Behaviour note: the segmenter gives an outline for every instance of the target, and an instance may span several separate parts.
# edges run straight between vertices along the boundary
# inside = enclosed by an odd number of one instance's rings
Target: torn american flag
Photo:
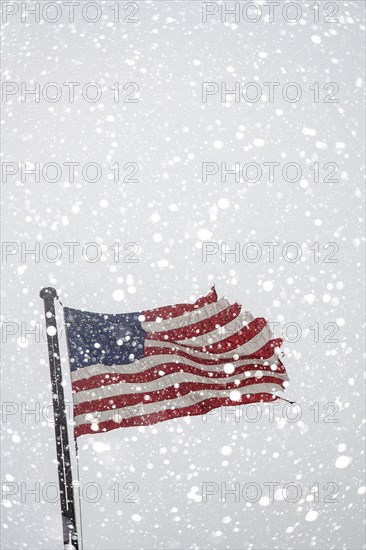
[[[75,436],[106,431],[121,427],[148,425],[179,417],[205,414],[214,408],[274,400],[287,384],[288,377],[278,354],[283,340],[274,338],[265,319],[255,318],[248,312],[242,312],[239,303],[230,305],[225,298],[219,299],[213,287],[209,294],[192,304],[179,304],[135,313],[103,314],[64,308],[74,405]]]

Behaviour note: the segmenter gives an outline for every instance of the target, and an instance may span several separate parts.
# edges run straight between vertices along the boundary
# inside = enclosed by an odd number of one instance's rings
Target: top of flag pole
[[[59,297],[58,296],[57,291],[52,287],[45,287],[40,290],[40,297],[44,300],[52,300]]]

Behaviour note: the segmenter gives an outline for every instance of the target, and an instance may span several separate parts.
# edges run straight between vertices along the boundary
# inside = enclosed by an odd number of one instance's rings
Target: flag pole
[[[59,298],[54,288],[48,287],[40,290],[40,296],[44,302],[45,315],[50,372],[52,387],[56,445],[62,521],[64,550],[79,550],[72,478],[70,452],[64,394],[62,382],[62,373],[54,300]]]

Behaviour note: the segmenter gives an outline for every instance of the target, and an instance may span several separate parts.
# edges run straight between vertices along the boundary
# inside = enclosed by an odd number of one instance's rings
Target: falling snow
[[[223,24],[220,19],[221,2],[214,3],[219,12],[202,23],[202,2],[139,1],[139,23],[114,22],[117,2],[100,2],[104,15],[96,24],[81,20],[37,24],[31,17],[25,24],[14,16],[3,28],[3,82],[80,83],[73,104],[64,95],[59,102],[22,102],[17,94],[2,104],[4,160],[16,163],[79,163],[72,179],[64,167],[57,183],[18,174],[3,184],[3,241],[40,249],[39,258],[12,254],[3,265],[2,316],[10,331],[3,346],[2,376],[7,418],[3,423],[3,481],[13,487],[58,484],[46,336],[43,332],[43,305],[38,292],[44,286],[56,287],[64,306],[106,313],[134,312],[198,299],[214,284],[233,302],[273,323],[274,336],[284,338],[282,359],[291,380],[284,395],[295,404],[278,401],[276,407],[235,407],[240,392],[230,391],[233,406],[207,415],[178,419],[151,426],[99,433],[98,418],[89,418],[95,434],[79,438],[84,544],[89,550],[146,549],[355,550],[363,548],[364,459],[363,310],[363,236],[362,175],[364,124],[362,117],[364,77],[363,2],[338,1],[338,22],[324,22],[323,2],[300,2],[304,13],[296,23],[277,17],[273,23],[264,17],[255,23],[232,18]],[[3,501],[2,530],[4,550],[62,550],[59,503],[17,493]],[[61,306],[56,302],[66,402],[72,401]],[[103,99],[95,103],[83,100],[81,86],[92,81],[101,84]],[[138,83],[137,102],[114,101],[113,86],[120,81],[122,95],[132,94],[134,87],[122,88],[127,83]],[[87,162],[98,163],[104,173],[98,182],[86,181],[81,170]],[[284,100],[284,85],[296,81],[303,91],[298,102]],[[218,92],[202,102],[202,82],[217,82]],[[201,163],[214,163],[218,171],[203,182]],[[231,90],[240,83],[239,102],[232,92],[221,102],[221,83]],[[202,246],[213,242],[213,253],[203,262]],[[258,100],[243,100],[242,90],[247,85],[248,98],[260,87]],[[46,244],[60,243],[62,256],[53,260],[56,251]],[[269,174],[268,163],[279,163],[273,179]],[[294,180],[293,163],[300,165],[303,173]],[[272,102],[266,82],[276,83]],[[233,376],[234,366],[227,362],[223,370]],[[256,181],[253,164],[259,166],[262,176]],[[211,484],[205,501],[202,484]],[[131,4],[119,17],[130,16]],[[333,81],[339,90],[323,87]],[[296,501],[295,484],[302,490]],[[319,21],[313,19],[320,4]],[[101,495],[92,503],[99,486]],[[288,163],[288,179],[282,175]],[[248,17],[256,15],[249,5]]]

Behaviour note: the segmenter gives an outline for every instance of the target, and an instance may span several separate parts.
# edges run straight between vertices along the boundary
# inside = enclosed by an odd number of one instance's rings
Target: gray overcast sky
[[[267,406],[258,407],[258,421],[249,421],[243,408],[235,418],[225,410],[207,417],[183,418],[144,428],[132,428],[79,438],[84,549],[346,549],[359,550],[365,542],[362,531],[364,492],[363,457],[362,315],[363,303],[362,190],[364,129],[362,91],[364,83],[364,2],[299,2],[289,8],[281,1],[270,23],[266,4],[241,2],[236,17],[224,12],[234,4],[155,0],[138,2],[75,3],[73,23],[65,1],[46,9],[46,2],[37,2],[40,16],[21,15],[20,3],[7,3],[3,28],[3,80],[7,85],[2,105],[3,162],[7,163],[2,185],[2,238],[6,245],[3,264],[2,307],[4,326],[2,361],[3,438],[2,479],[14,494],[3,502],[2,524],[3,549],[62,550],[60,506],[42,493],[48,483],[57,483],[53,426],[47,415],[51,394],[46,341],[25,331],[43,325],[43,305],[38,294],[43,285],[56,287],[65,306],[109,313],[136,311],[197,299],[215,283],[219,295],[243,304],[244,309],[275,322],[275,336],[284,336],[284,362],[291,381],[284,397],[297,402],[302,416],[292,422],[284,403],[277,405],[273,419]],[[60,335],[67,402],[71,398],[64,330]],[[256,482],[263,498],[252,503],[243,486]],[[25,173],[24,163],[40,163],[40,177]],[[291,493],[283,500],[284,486],[297,483],[302,494]],[[39,502],[23,492],[37,484],[41,494]],[[29,407],[39,407],[40,417],[21,415]],[[223,491],[237,489],[241,492],[222,501]],[[205,482],[215,494],[202,501]],[[212,253],[203,262],[203,248],[208,241]],[[39,86],[39,101],[25,90]],[[226,89],[236,89],[237,96],[220,97]],[[275,482],[275,499],[269,498],[269,482]],[[220,255],[222,245],[238,254]],[[93,503],[93,489],[99,484],[98,502]],[[62,326],[62,309],[57,305],[58,321]],[[235,168],[240,176],[224,172]]]

